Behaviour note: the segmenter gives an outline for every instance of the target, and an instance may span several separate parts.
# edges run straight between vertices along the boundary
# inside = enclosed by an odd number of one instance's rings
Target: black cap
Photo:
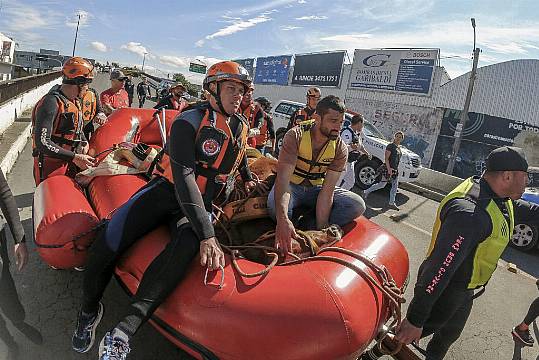
[[[524,152],[521,148],[515,147],[505,146],[496,149],[491,152],[488,156],[486,161],[486,165],[487,171],[521,171],[528,172],[528,163]]]

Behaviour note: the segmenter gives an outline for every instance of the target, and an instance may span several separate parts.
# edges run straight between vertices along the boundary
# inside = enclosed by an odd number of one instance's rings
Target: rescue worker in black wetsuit
[[[239,170],[247,191],[251,191],[256,185],[248,168],[245,154],[248,125],[245,118],[237,113],[243,95],[251,84],[251,79],[247,71],[235,62],[227,61],[210,66],[202,86],[211,94],[209,101],[182,112],[172,126],[166,153],[155,168],[155,177],[117,210],[105,229],[99,234],[90,251],[83,284],[83,298],[75,332],[72,339],[73,349],[78,352],[87,352],[93,344],[96,328],[103,315],[102,295],[112,276],[116,261],[133,243],[160,224],[170,222],[171,241],[149,266],[142,278],[128,315],[114,328],[107,332],[100,345],[100,360],[125,359],[130,350],[128,341],[173,290],[182,279],[193,258],[200,252],[202,266],[215,270],[225,265],[224,254],[216,238],[211,219],[212,203],[222,190],[227,178]],[[186,218],[187,222],[177,226],[181,218]]]
[[[94,66],[84,58],[74,57],[66,61],[62,68],[63,76],[62,85],[53,87],[35,106],[32,113],[34,170],[34,177],[36,185],[48,177],[55,175],[73,175],[79,169],[83,170],[94,165],[95,159],[87,154],[88,144],[83,132],[83,118],[80,100],[85,95],[94,76]]]
[[[37,344],[42,344],[42,337],[39,331],[25,322],[25,311],[21,303],[9,268],[10,262],[8,255],[8,247],[4,220],[0,214],[0,309],[2,313],[0,316],[0,339],[6,344],[8,351],[7,358],[10,360],[18,359],[19,347],[8,330],[4,318],[8,318],[16,329],[24,334],[28,339]],[[14,242],[14,253],[18,270],[22,271],[26,264],[28,259],[28,254],[26,246],[24,230],[20,220],[18,208],[3,172],[0,169],[0,206],[3,215],[6,219],[12,234]]]
[[[472,308],[474,298],[481,294],[496,268],[499,258],[512,237],[515,215],[535,213],[536,217],[539,213],[526,202],[519,200],[523,193],[528,180],[527,174],[528,164],[523,149],[512,147],[502,147],[492,151],[487,158],[486,171],[481,177],[472,177],[467,179],[448,194],[439,205],[433,230],[432,239],[426,258],[420,266],[413,297],[407,311],[407,316],[397,330],[395,339],[404,344],[408,344],[421,338],[433,334],[426,348],[426,360],[443,359],[450,347],[459,337],[465,325]],[[365,353],[363,359],[377,358],[371,350],[368,358]]]
[[[315,112],[318,103],[321,97],[321,92],[319,88],[315,87],[312,87],[307,90],[306,97],[306,107],[296,110],[290,117],[287,127],[287,131],[293,127],[299,125],[300,122],[311,119]]]
[[[135,85],[133,84],[131,76],[130,77],[129,75],[124,83],[124,88],[128,94],[129,106],[130,107],[132,106],[134,95],[134,91]]]
[[[182,97],[186,90],[185,86],[179,82],[173,84],[169,90],[170,94],[160,99],[158,103],[154,107],[154,109],[160,109],[162,108],[174,110],[183,110],[187,105],[187,101],[184,99]]]

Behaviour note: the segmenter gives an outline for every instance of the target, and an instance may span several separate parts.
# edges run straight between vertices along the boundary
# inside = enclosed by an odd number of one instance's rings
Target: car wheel
[[[513,233],[513,236],[510,243],[513,247],[524,251],[528,251],[535,248],[537,246],[538,238],[538,229],[537,225],[527,222],[516,223]]]
[[[374,160],[369,160],[365,162],[355,164],[355,183],[358,188],[362,190],[366,190],[367,189],[376,182],[376,171],[381,164],[379,160],[372,159]]]

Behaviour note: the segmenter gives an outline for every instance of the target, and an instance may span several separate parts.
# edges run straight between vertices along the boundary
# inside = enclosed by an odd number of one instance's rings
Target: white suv
[[[365,156],[360,158],[355,164],[356,182],[356,186],[363,190],[369,188],[375,180],[376,171],[384,161],[385,155],[385,148],[390,143],[378,129],[365,119],[362,135],[363,144],[366,150],[372,155],[371,161]],[[273,120],[276,131],[276,151],[281,148],[283,138],[291,115],[298,109],[306,106],[300,103],[286,100],[281,100],[278,104],[272,111]],[[421,170],[421,161],[420,156],[401,145],[402,155],[399,165],[399,182],[412,182],[417,179]],[[351,121],[353,114],[348,112],[345,114],[346,120]]]

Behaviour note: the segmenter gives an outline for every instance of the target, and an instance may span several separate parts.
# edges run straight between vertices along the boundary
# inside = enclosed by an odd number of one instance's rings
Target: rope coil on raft
[[[386,355],[394,355],[400,351],[403,344],[399,343],[392,351],[382,346],[382,341],[387,337],[389,330],[398,327],[402,321],[401,305],[405,302],[403,290],[399,288],[389,270],[384,265],[380,266],[364,255],[345,249],[334,246],[338,239],[325,245],[320,249],[316,242],[308,232],[296,229],[297,236],[310,251],[310,256],[302,258],[289,251],[287,255],[295,259],[279,263],[279,256],[280,250],[274,247],[260,244],[275,238],[275,230],[266,232],[258,237],[255,241],[240,245],[227,245],[221,244],[222,248],[230,254],[232,266],[240,276],[250,278],[264,276],[275,266],[288,266],[306,262],[323,261],[336,263],[346,267],[365,279],[370,284],[379,290],[388,305],[391,321],[387,332],[381,333],[377,340],[377,345],[382,353]],[[232,239],[229,229],[231,228],[233,219],[240,209],[248,200],[256,195],[262,196],[267,195],[260,192],[254,191],[247,195],[240,187],[236,186],[234,195],[229,198],[233,201],[241,200],[229,219],[220,206],[213,206],[221,216],[216,216],[216,223],[224,232],[230,244]],[[242,252],[254,249],[264,251],[272,260],[264,269],[254,273],[245,273],[238,264],[238,257],[248,258]],[[362,263],[374,273],[374,277],[366,270],[361,268],[352,262],[335,256],[325,254],[330,252],[344,254]]]

